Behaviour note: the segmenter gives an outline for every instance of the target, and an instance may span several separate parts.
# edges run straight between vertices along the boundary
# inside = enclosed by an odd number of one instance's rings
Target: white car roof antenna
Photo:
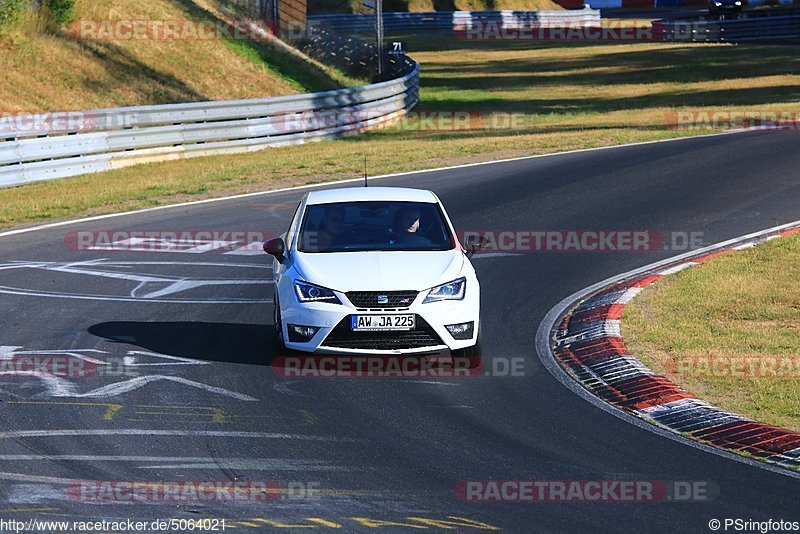
[[[365,155],[364,160],[364,187],[368,187],[368,183],[367,164],[367,155]]]

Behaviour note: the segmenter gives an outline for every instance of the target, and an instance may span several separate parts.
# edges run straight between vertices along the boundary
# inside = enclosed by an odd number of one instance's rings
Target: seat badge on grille
[[[389,300],[387,295],[377,295],[377,303],[380,304],[388,304]]]

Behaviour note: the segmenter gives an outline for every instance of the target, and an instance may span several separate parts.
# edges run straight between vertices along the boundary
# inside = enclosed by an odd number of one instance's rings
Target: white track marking
[[[25,296],[123,302],[169,303],[194,304],[252,304],[271,303],[273,299],[191,299],[187,300],[179,298],[165,299],[160,297],[172,295],[200,287],[224,285],[270,285],[274,283],[270,276],[250,279],[194,279],[183,277],[114,271],[107,268],[146,266],[189,266],[253,268],[263,270],[272,268],[258,264],[229,264],[218,262],[197,262],[191,263],[175,262],[117,261],[102,258],[79,262],[29,262],[15,261],[5,264],[0,264],[0,270],[17,269],[35,269],[122,280],[138,284],[126,296],[79,294],[0,286],[0,293]],[[155,284],[156,288],[146,290],[149,284]]]
[[[224,248],[229,248],[239,243],[238,241],[211,240],[178,240],[172,241],[156,238],[138,238],[134,237],[113,242],[107,245],[90,246],[81,250],[102,251],[143,252],[163,253],[196,254],[211,252]]]
[[[252,256],[264,256],[265,252],[264,252],[262,243],[252,243],[245,246],[236,249],[229,252],[225,252],[224,255]]]
[[[41,396],[46,397],[71,397],[76,396],[76,386],[68,380],[42,372],[38,372],[24,377],[31,380],[37,380],[43,383],[45,391],[33,397],[36,398]],[[0,372],[0,376],[13,376],[20,377],[19,372]]]
[[[253,471],[356,471],[365,470],[365,468],[353,467],[345,467],[330,465],[323,461],[262,458],[209,458],[203,461],[177,460],[177,463],[173,462],[154,465],[139,466],[137,469],[147,470],[154,469],[233,469]]]
[[[177,276],[150,275],[86,268],[88,266],[101,265],[117,266],[129,264],[114,262],[100,263],[106,260],[94,260],[90,262],[81,262],[61,264],[57,263],[50,263],[42,267],[35,267],[58,272],[123,280],[140,283],[130,292],[130,296],[145,299],[149,299],[177,293],[200,287],[223,285],[264,285],[273,283],[272,279],[188,279]],[[138,294],[142,288],[146,288],[148,283],[159,284],[170,284],[166,287]],[[186,266],[193,265],[175,261],[174,265]]]
[[[655,273],[664,276],[668,276],[679,272],[698,264],[697,262],[687,262],[663,270]]]
[[[0,462],[36,462],[45,461],[60,462],[64,461],[77,462],[90,462],[151,463],[155,465],[138,466],[137,469],[230,469],[296,471],[324,471],[345,470],[349,471],[360,470],[360,468],[335,466],[323,460],[303,460],[275,458],[207,457],[166,457],[160,456],[102,455],[70,455],[66,454],[50,455],[11,455],[0,455]]]
[[[211,437],[253,439],[279,439],[313,441],[346,442],[354,442],[358,440],[348,438],[295,434],[260,432],[235,431],[183,430],[141,429],[49,429],[47,430],[27,430],[5,431],[0,432],[0,439],[11,439],[63,437],[110,436],[169,436],[192,437]]]
[[[447,382],[427,380],[401,380],[400,383],[408,383],[425,384],[443,386],[459,386],[460,384],[455,383],[451,382]]]
[[[126,367],[143,367],[164,366],[187,365],[210,365],[211,362],[176,356],[155,353],[147,351],[132,350],[123,358],[123,362]],[[137,356],[144,356],[153,358],[157,358],[169,360],[168,362],[154,363],[137,363]]]
[[[27,296],[47,298],[100,301],[140,303],[183,304],[211,304],[215,305],[236,304],[269,304],[274,301],[271,299],[207,299],[203,300],[171,299],[148,299],[125,297],[116,297],[104,295],[87,295],[41,291],[20,290],[16,288],[4,286],[0,286],[0,293],[19,296]]]
[[[179,377],[164,375],[149,375],[111,384],[83,393],[76,393],[73,391],[67,391],[63,393],[57,393],[49,392],[50,396],[57,397],[90,398],[105,398],[118,396],[140,388],[150,383],[163,380],[173,382],[244,401],[257,402],[259,399],[223,388],[213,386]]]
[[[0,376],[16,376],[26,379],[24,387],[36,380],[43,385],[44,391],[35,394],[30,398],[107,398],[121,395],[145,386],[153,382],[164,380],[248,402],[256,402],[260,400],[244,394],[175,376],[163,375],[147,375],[112,383],[86,392],[78,392],[77,383],[66,378],[48,373],[45,369],[35,373],[25,374],[15,370],[0,371]],[[211,365],[209,362],[139,350],[131,350],[121,359],[124,366],[137,368],[197,365]],[[4,362],[23,355],[40,356],[60,355],[73,357],[96,365],[111,366],[111,363],[87,356],[81,353],[110,354],[96,349],[50,350],[19,350],[23,347],[0,345],[0,370]],[[160,362],[138,362],[137,359],[142,357],[165,360]]]
[[[273,390],[279,393],[288,395],[293,396],[297,396],[305,398],[308,398],[308,395],[292,390],[289,386],[290,382],[277,382],[272,385]]]

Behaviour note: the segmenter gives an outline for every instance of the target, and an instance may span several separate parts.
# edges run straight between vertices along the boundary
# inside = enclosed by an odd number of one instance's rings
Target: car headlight
[[[325,288],[299,280],[294,282],[295,291],[298,301],[302,303],[311,302],[325,302],[342,304],[332,290]]]
[[[447,300],[463,300],[465,295],[466,283],[466,278],[463,277],[451,282],[432,288],[424,299],[423,304],[426,303]]]

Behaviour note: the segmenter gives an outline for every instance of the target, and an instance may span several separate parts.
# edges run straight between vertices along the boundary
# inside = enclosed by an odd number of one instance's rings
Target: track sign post
[[[376,35],[378,59],[378,79],[382,80],[383,76],[384,42],[383,10],[383,0],[371,0],[375,3],[376,23]]]

